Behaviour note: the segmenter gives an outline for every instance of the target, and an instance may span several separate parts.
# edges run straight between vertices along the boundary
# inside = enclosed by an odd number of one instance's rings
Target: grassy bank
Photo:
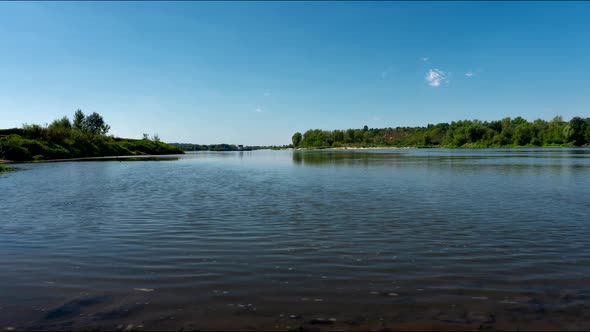
[[[159,141],[157,137],[153,139],[145,138],[140,140],[120,138],[105,135],[109,128],[98,114],[94,113],[90,117],[85,117],[80,110],[80,114],[76,113],[73,125],[66,117],[56,120],[49,126],[25,125],[21,128],[17,128],[0,130],[0,159],[19,161],[59,159],[109,156],[150,155],[180,154],[185,153],[179,148]]]
[[[8,166],[1,164],[0,165],[0,173],[9,171],[11,169]]]
[[[16,134],[0,137],[0,158],[9,160],[20,161],[58,159],[90,157],[113,156],[143,155],[148,154],[156,155],[169,154],[181,154],[184,152],[180,148],[161,142],[149,140],[142,140],[126,139],[104,136],[87,135],[82,133],[75,133],[61,137],[55,137],[47,132],[42,132],[41,137],[35,137],[26,132],[21,135]]]

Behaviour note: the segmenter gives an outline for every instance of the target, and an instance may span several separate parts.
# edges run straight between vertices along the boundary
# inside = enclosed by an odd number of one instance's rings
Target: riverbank
[[[58,162],[81,161],[135,161],[143,160],[147,161],[150,160],[173,160],[178,159],[181,154],[171,154],[167,155],[136,155],[114,156],[88,157],[78,158],[51,159],[45,160],[39,160],[27,161],[33,163],[41,163]]]
[[[182,149],[163,142],[145,139],[140,140],[120,138],[80,133],[74,133],[70,136],[58,138],[50,136],[46,137],[37,137],[26,132],[0,137],[0,143],[2,153],[0,157],[5,163],[9,160],[14,162],[31,161],[73,159],[119,156],[169,155],[184,154]]]
[[[22,128],[0,129],[0,159],[18,162],[22,161],[68,159],[77,158],[140,155],[159,155],[184,154],[183,150],[178,147],[160,141],[159,135],[154,135],[150,138],[147,134],[143,134],[143,139],[122,138],[107,134],[110,128],[99,114],[95,112],[86,117],[81,110],[76,110],[73,123],[66,117],[54,121],[49,125],[31,125],[25,124]]]

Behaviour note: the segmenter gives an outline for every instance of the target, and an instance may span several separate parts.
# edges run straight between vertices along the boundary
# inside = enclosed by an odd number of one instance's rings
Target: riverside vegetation
[[[172,154],[180,154],[184,153],[180,148],[161,142],[158,136],[154,135],[151,139],[145,133],[143,139],[129,139],[106,136],[111,127],[105,123],[101,115],[95,112],[87,116],[80,110],[76,110],[72,123],[66,116],[54,121],[50,124],[45,126],[24,124],[22,128],[17,128],[0,130],[0,159],[19,161],[92,157],[136,155],[151,154],[155,155]]]
[[[561,116],[557,116],[550,121],[539,119],[530,122],[521,117],[511,118],[507,117],[498,121],[465,120],[448,123],[430,124],[426,127],[371,128],[339,130],[330,131],[318,129],[307,130],[303,135],[297,131],[292,137],[293,147],[298,148],[374,147],[422,147],[477,148],[527,146],[582,146],[590,143],[590,118],[573,117],[568,123]]]

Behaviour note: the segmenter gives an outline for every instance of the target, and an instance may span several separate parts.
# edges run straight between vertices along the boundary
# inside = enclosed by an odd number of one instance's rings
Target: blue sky
[[[590,117],[590,2],[472,2],[421,3],[405,2],[176,2],[172,3],[156,2],[0,2],[0,128],[20,126],[24,123],[46,123],[67,114],[70,118],[76,109],[102,114],[116,136],[133,137],[156,133],[166,142],[225,143],[256,145],[289,144],[292,133],[313,128],[330,129],[413,126],[464,119],[492,120],[520,115],[530,120],[561,115],[567,120],[576,115]]]

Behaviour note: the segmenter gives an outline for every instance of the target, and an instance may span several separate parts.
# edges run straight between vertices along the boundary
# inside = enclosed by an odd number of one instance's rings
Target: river
[[[547,148],[543,149],[390,149],[384,150],[199,152],[151,161],[95,161],[17,164],[18,171],[0,174],[0,329],[75,330],[196,330],[317,329],[321,330],[412,329],[589,330],[590,320],[590,149]]]

